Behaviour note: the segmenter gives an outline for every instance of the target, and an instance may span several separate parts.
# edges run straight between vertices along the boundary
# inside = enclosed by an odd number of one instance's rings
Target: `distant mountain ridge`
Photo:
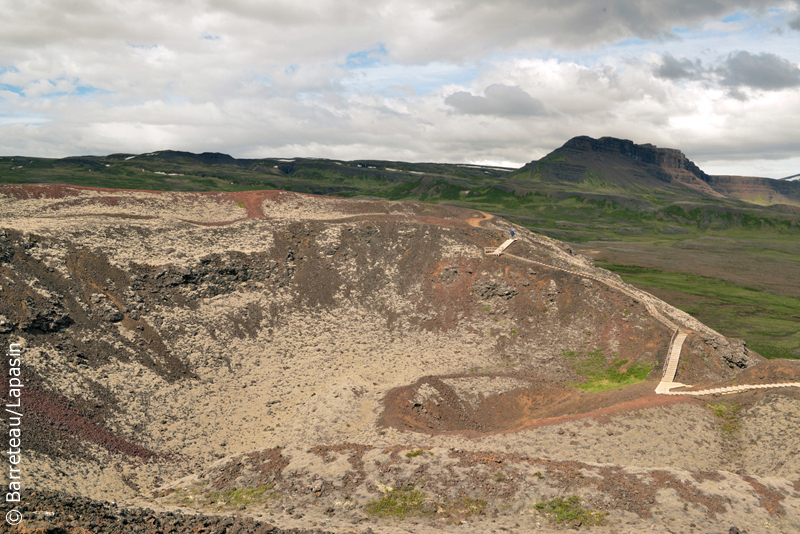
[[[637,144],[630,140],[608,137],[596,139],[586,136],[579,136],[572,139],[540,160],[532,161],[517,172],[522,174],[529,173],[531,180],[564,184],[594,184],[597,189],[620,189],[633,192],[642,188],[663,189],[666,183],[687,188],[702,196],[740,200],[762,205],[777,204],[800,205],[800,182],[788,177],[781,180],[759,177],[733,176],[713,176],[706,173],[678,149],[660,148],[648,143]]]
[[[173,191],[285,190],[322,195],[357,196],[397,200],[406,199],[471,206],[501,214],[512,214],[529,217],[546,204],[552,220],[563,220],[566,214],[554,204],[573,198],[592,204],[595,217],[601,215],[597,210],[609,203],[619,209],[650,213],[661,211],[672,205],[698,207],[718,213],[712,219],[745,212],[753,217],[795,220],[796,210],[800,208],[800,181],[791,176],[781,180],[755,177],[709,175],[680,150],[611,137],[577,136],[545,156],[518,169],[476,165],[370,160],[345,161],[310,157],[241,159],[217,152],[192,153],[183,151],[163,150],[138,155],[121,153],[104,156],[82,156],[57,159],[21,157],[0,157],[0,183],[57,183],[104,188]],[[544,214],[538,213],[530,220],[543,218]]]

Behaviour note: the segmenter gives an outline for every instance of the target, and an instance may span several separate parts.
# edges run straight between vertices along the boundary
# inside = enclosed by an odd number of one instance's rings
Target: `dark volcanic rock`
[[[125,317],[122,313],[112,305],[109,304],[102,309],[102,317],[104,321],[115,323],[120,321]]]
[[[507,283],[501,281],[491,280],[478,281],[474,286],[475,293],[483,299],[487,300],[493,297],[500,297],[504,299],[509,299],[518,294],[519,290]]]
[[[36,304],[34,300],[29,298],[25,303],[27,307],[27,315],[24,320],[20,323],[20,327],[23,331],[30,332],[41,332],[43,333],[60,331],[74,322],[65,311],[56,302],[49,308],[42,307]]]
[[[717,338],[713,339],[706,339],[704,342],[714,348],[728,366],[732,369],[745,369],[754,365],[760,361],[759,356],[747,349],[745,341],[740,339],[724,339]]]
[[[280,529],[270,524],[249,518],[183,514],[178,512],[156,512],[150,509],[134,508],[120,508],[114,503],[96,501],[86,498],[70,496],[62,493],[46,491],[38,491],[27,494],[17,508],[23,515],[22,523],[5,532],[12,534],[36,533],[57,534],[69,532],[91,532],[95,534],[125,534],[129,533],[152,534],[168,532],[184,532],[268,534],[328,534],[323,530]],[[10,507],[4,503],[2,512],[4,516]]]
[[[12,331],[15,325],[4,315],[0,315],[0,334],[8,333]]]

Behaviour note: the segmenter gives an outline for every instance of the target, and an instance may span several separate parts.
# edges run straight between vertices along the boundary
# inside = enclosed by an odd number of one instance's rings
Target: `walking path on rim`
[[[484,252],[488,255],[500,256],[502,254],[527,262],[558,270],[597,281],[626,294],[637,300],[642,300],[650,314],[657,320],[674,331],[668,352],[668,356],[663,376],[655,390],[656,394],[701,396],[716,394],[731,394],[753,389],[764,389],[788,387],[800,387],[800,382],[741,385],[693,391],[670,391],[675,388],[692,387],[685,384],[674,381],[680,360],[681,350],[689,332],[674,323],[665,317],[649,302],[641,298],[637,293],[594,276],[518,256],[505,252],[516,240],[511,238],[498,247],[485,247]],[[479,225],[479,218],[474,225]]]

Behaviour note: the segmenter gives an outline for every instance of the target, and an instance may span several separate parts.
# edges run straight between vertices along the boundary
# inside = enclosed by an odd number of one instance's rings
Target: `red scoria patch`
[[[741,477],[753,487],[759,499],[760,505],[771,515],[785,515],[785,510],[780,503],[785,497],[781,492],[773,488],[769,488],[755,480],[752,476],[746,475],[746,476]]]
[[[276,447],[242,455],[229,462],[217,470],[213,477],[212,487],[218,490],[229,490],[236,489],[240,484],[252,487],[266,485],[273,485],[283,477],[282,472],[290,461],[290,457],[282,455],[284,450],[280,447]],[[237,481],[243,474],[249,480]]]
[[[667,407],[675,405],[696,402],[688,396],[672,396],[649,394],[649,395],[583,413],[533,420],[519,428],[508,431],[502,431],[496,433],[505,433],[516,432],[551,425],[591,418],[603,423],[608,421],[608,417],[624,413],[631,413],[646,409],[657,407]],[[640,387],[651,387],[652,382],[643,382]],[[623,395],[625,389],[615,390]]]
[[[49,422],[56,435],[63,440],[75,441],[79,439],[96,443],[112,453],[120,453],[130,457],[145,459],[153,459],[158,454],[118,436],[108,430],[91,421],[83,414],[68,406],[68,401],[59,394],[44,390],[35,382],[28,382],[22,400],[23,425],[25,418],[37,419],[41,422]],[[5,398],[9,398],[9,387],[8,380],[0,381],[0,394]]]

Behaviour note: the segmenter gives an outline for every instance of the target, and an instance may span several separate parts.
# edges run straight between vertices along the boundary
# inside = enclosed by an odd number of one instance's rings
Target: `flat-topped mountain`
[[[709,176],[706,181],[715,191],[727,197],[762,205],[782,205],[800,208],[800,181],[788,179],[780,180],[756,177],[732,176]]]
[[[540,160],[532,162],[520,169],[519,174],[528,175],[531,180],[561,184],[567,187],[572,184],[585,186],[598,192],[614,190],[628,190],[633,195],[646,189],[661,190],[671,184],[687,188],[684,192],[687,201],[702,196],[742,200],[762,205],[777,204],[800,204],[800,183],[786,180],[776,180],[765,178],[734,176],[709,176],[679,150],[670,148],[659,148],[651,144],[637,144],[632,141],[610,137],[595,139],[584,135],[572,139]]]
[[[615,159],[621,157],[628,159],[649,171],[656,177],[670,181],[668,177],[684,177],[688,173],[698,179],[706,181],[709,177],[683,154],[680,150],[668,148],[659,148],[651,144],[637,144],[629,140],[607,137],[596,139],[586,136],[579,136],[571,139],[543,159],[543,161],[552,161],[560,158],[571,159],[578,159],[594,153],[593,163],[604,161],[601,155]]]

